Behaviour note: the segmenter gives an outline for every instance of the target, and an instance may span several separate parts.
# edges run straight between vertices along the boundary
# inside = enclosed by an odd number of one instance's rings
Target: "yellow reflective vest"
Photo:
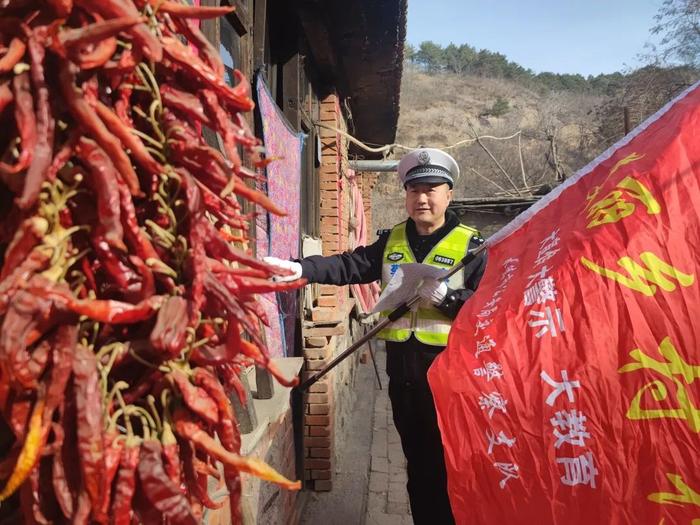
[[[378,337],[389,341],[405,342],[413,332],[417,340],[428,345],[446,346],[452,320],[430,304],[425,304],[421,302],[416,310],[407,313],[379,333]],[[452,230],[435,245],[421,263],[449,270],[461,261],[466,254],[472,237],[479,236],[479,231],[460,224]],[[395,226],[389,235],[382,259],[382,285],[382,291],[401,264],[417,262],[409,244],[406,232],[406,221]],[[447,282],[449,289],[459,289],[464,287],[464,271],[462,270],[451,277]],[[386,317],[391,311],[382,311],[381,316]]]

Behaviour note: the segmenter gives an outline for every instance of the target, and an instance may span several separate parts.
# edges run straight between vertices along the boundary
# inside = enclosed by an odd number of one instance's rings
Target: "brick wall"
[[[351,409],[354,398],[353,383],[359,355],[345,361],[310,389],[305,404],[304,437],[304,474],[306,487],[315,490],[324,491],[332,489],[334,467],[335,445],[343,437],[345,416]],[[325,128],[320,128],[322,151],[320,173],[320,227],[323,255],[333,255],[349,249],[349,227],[350,211],[349,186],[344,174],[348,164],[347,155],[347,142],[339,132]],[[310,318],[304,324],[303,333],[304,378],[310,377],[325,366],[336,356],[352,343],[351,323],[349,316],[354,306],[354,300],[350,298],[348,287],[321,285],[315,298]],[[330,95],[320,102],[320,119],[323,124],[344,131],[346,126],[336,95]],[[369,191],[365,197],[367,206],[370,202]]]

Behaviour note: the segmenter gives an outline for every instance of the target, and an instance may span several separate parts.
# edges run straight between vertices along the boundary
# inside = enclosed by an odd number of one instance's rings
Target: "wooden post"
[[[624,135],[627,135],[630,131],[630,118],[629,107],[625,106],[623,109],[624,127]]]

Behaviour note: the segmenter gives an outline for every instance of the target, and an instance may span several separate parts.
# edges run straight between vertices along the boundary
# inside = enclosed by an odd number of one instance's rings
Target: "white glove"
[[[448,287],[445,281],[439,280],[432,278],[426,278],[418,288],[417,293],[423,300],[431,303],[437,305],[443,302],[448,292]]]
[[[264,257],[263,259],[265,263],[279,268],[285,270],[291,270],[293,274],[284,276],[276,275],[271,278],[275,282],[292,282],[302,277],[302,267],[300,263],[292,261],[280,259],[275,257]]]

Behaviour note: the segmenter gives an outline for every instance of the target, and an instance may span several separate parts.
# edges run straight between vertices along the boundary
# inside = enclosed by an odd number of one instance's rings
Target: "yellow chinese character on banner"
[[[634,349],[628,355],[634,360],[620,367],[617,371],[622,374],[644,369],[652,370],[674,382],[676,408],[642,408],[642,399],[645,393],[649,392],[654,401],[661,402],[671,400],[666,386],[661,380],[655,380],[643,386],[632,399],[626,417],[631,420],[657,419],[666,418],[684,420],[692,432],[700,433],[700,409],[695,407],[686,390],[686,386],[692,384],[695,379],[700,379],[700,366],[687,363],[677,351],[669,337],[665,337],[658,347],[659,354],[666,360],[660,361],[649,356],[640,349]]]
[[[659,287],[665,291],[670,292],[676,290],[676,285],[670,278],[675,279],[682,287],[688,287],[694,283],[694,275],[682,272],[659,258],[652,252],[642,252],[639,257],[643,265],[638,263],[628,256],[624,256],[617,261],[619,266],[626,271],[629,276],[601,266],[582,256],[580,260],[581,264],[588,269],[604,277],[611,279],[628,288],[647,296],[653,296]]]
[[[633,213],[636,207],[636,203],[625,199],[637,200],[645,206],[648,214],[658,214],[661,210],[661,206],[644,184],[630,176],[626,176],[617,184],[615,188],[604,197],[587,207],[587,217],[589,221],[587,228],[592,228],[605,224],[617,222]]]
[[[692,505],[700,507],[700,493],[694,490],[686,484],[681,475],[667,472],[666,476],[678,492],[659,492],[648,495],[648,500],[663,505],[672,505],[677,506]],[[691,525],[700,525],[700,519],[697,518],[692,520]],[[662,519],[660,525],[665,521]]]

